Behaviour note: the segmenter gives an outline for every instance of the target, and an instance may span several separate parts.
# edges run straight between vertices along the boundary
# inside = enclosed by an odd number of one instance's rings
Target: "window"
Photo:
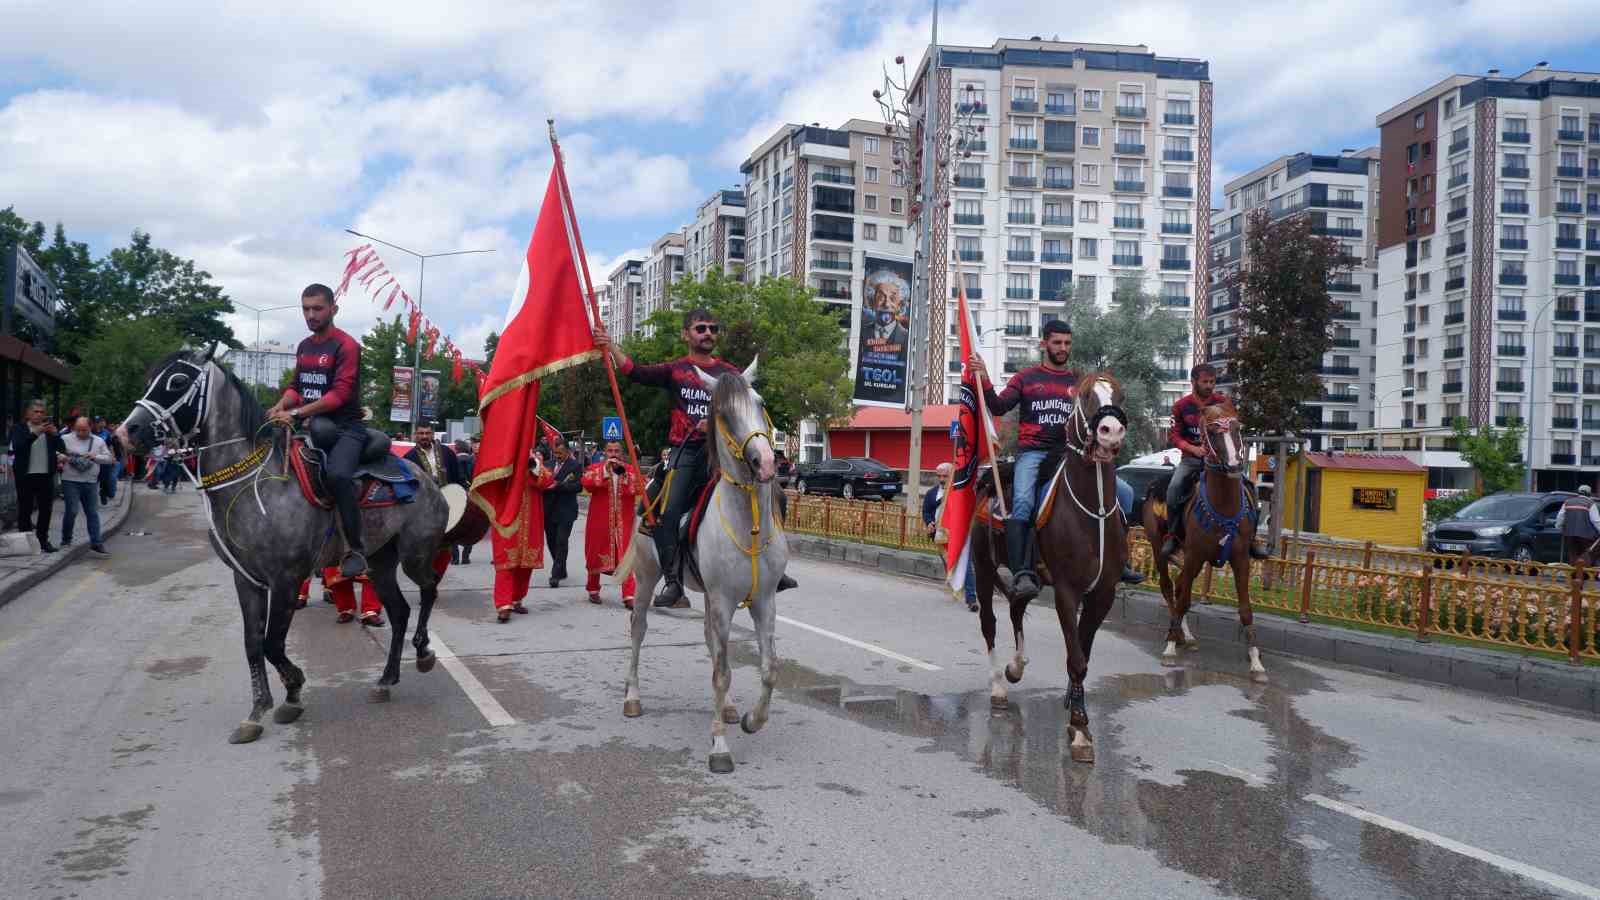
[[[1116,134],[1116,143],[1120,145],[1143,145],[1143,135],[1142,130],[1135,128],[1130,128],[1122,127],[1117,129]]]
[[[1183,135],[1170,135],[1165,138],[1165,150],[1170,154],[1186,154],[1192,152],[1191,142],[1191,138]]]
[[[1139,205],[1136,203],[1129,203],[1117,202],[1115,212],[1115,219],[1121,222],[1129,222],[1139,219],[1140,215]]]
[[[1008,291],[1031,291],[1032,285],[1031,275],[1027,273],[1008,273],[1007,278],[1007,285]]]
[[[1142,172],[1141,167],[1134,165],[1117,164],[1116,169],[1115,181],[1142,182]]]
[[[902,243],[904,239],[904,228],[900,226],[889,226],[889,242],[897,244]]]
[[[1094,89],[1087,89],[1083,91],[1083,108],[1086,110],[1100,110],[1102,107],[1102,91]]]
[[[980,246],[980,239],[976,236],[958,235],[956,239],[956,250],[963,258],[972,259],[979,259],[981,251]]]
[[[1045,183],[1046,188],[1070,189],[1072,185],[1072,172],[1069,166],[1056,163],[1047,163],[1044,172]]]
[[[1100,165],[1086,163],[1081,165],[1081,175],[1080,182],[1084,185],[1100,185]]]
[[[1048,110],[1065,112],[1069,113],[1073,110],[1072,93],[1062,90],[1049,90],[1046,96],[1046,105]]]
[[[1190,213],[1188,209],[1168,209],[1163,211],[1163,224],[1166,226],[1173,226],[1177,228],[1182,228],[1190,225]]]
[[[1046,200],[1043,207],[1044,223],[1048,225],[1061,224],[1070,224],[1071,214],[1071,209],[1070,205],[1059,200]]]
[[[863,153],[876,154],[880,153],[879,144],[879,138],[875,136],[865,136],[863,139]]]
[[[1097,280],[1095,276],[1087,275],[1078,276],[1077,284],[1074,294],[1075,299],[1091,301],[1097,301]]]
[[[1523,312],[1523,299],[1521,295],[1508,294],[1500,296],[1498,308],[1500,312],[1518,313]]]
[[[1082,201],[1080,204],[1079,221],[1084,222],[1098,222],[1098,211],[1099,205],[1098,201]]]
[[[975,185],[981,183],[982,177],[982,168],[980,163],[972,162],[961,162],[958,168],[958,177],[963,182]]]
[[[1036,100],[1036,87],[1031,84],[1018,83],[1013,85],[1012,94],[1013,101],[1031,102]]]
[[[1426,112],[1417,112],[1414,117],[1414,128],[1417,130],[1423,130],[1426,126]]]
[[[1576,115],[1570,115],[1563,113],[1560,119],[1560,123],[1559,127],[1561,131],[1566,131],[1571,132],[1580,131],[1582,127],[1580,117]]]
[[[1021,120],[1012,122],[1012,129],[1011,136],[1015,140],[1033,141],[1036,137],[1035,123],[1031,120]]]
[[[1279,177],[1277,174],[1273,174],[1270,179],[1270,190],[1276,190],[1279,185]]]
[[[897,197],[891,197],[890,202],[890,209],[891,213],[903,213],[904,205],[904,199]]]
[[[1100,147],[1100,128],[1085,126],[1082,130],[1082,145],[1085,147]]]
[[[1140,246],[1138,241],[1120,240],[1114,241],[1114,256],[1131,258],[1139,256],[1140,252]]]
[[[1507,134],[1527,135],[1528,131],[1528,121],[1526,116],[1508,116],[1506,120],[1506,130]]]
[[[1189,99],[1169,98],[1167,102],[1167,113],[1171,116],[1188,116],[1192,114],[1191,109],[1191,103]]]
[[[1421,180],[1421,192],[1428,192],[1434,190],[1433,180],[1433,176],[1430,174],[1424,174]]]
[[[1526,205],[1527,201],[1526,191],[1519,188],[1506,188],[1504,194],[1504,203],[1511,205]]]
[[[1424,207],[1421,212],[1421,221],[1423,225],[1428,225],[1432,223],[1432,206]]]
[[[872,194],[864,194],[864,209],[868,211],[876,211],[878,208],[878,195]]]
[[[1448,98],[1444,100],[1443,107],[1443,115],[1448,118],[1454,114],[1456,102],[1454,98]]]
[[[1012,160],[1010,173],[1013,177],[1030,178],[1034,177],[1034,161],[1030,158],[1015,158]]]
[[[1515,350],[1523,348],[1523,333],[1519,331],[1500,331],[1499,336],[1498,347]]]
[[[1407,159],[1408,165],[1415,165],[1418,160],[1419,148],[1419,144],[1410,144],[1407,148]]]
[[[1083,259],[1098,259],[1098,240],[1091,238],[1079,238],[1078,258]]]
[[[1024,217],[1031,222],[1033,215],[1033,206],[1031,198],[1011,198],[1008,212],[1013,219]]]
[[[1430,258],[1431,254],[1431,239],[1421,239],[1419,246],[1419,258],[1424,259]],[[1352,220],[1341,219],[1339,228],[1347,227],[1342,223]]]
[[[1502,225],[1502,240],[1518,242],[1525,242],[1525,227],[1520,224],[1513,224],[1507,223]]]
[[[981,201],[974,199],[957,199],[955,205],[955,214],[965,221],[977,221],[981,219],[982,213]],[[870,203],[868,208],[873,208]]]
[[[1142,110],[1145,105],[1143,93],[1138,91],[1120,90],[1118,96],[1117,104],[1119,108],[1136,109]]]
[[[1008,251],[1014,253],[1032,253],[1032,241],[1031,236],[1023,235],[1014,235],[1008,238]]]
[[[863,239],[870,241],[877,240],[877,230],[878,226],[874,223],[863,223]]]
[[[1057,258],[1070,251],[1066,243],[1060,238],[1051,238],[1047,237],[1042,240],[1042,252],[1045,257],[1050,258]]]
[[[1428,293],[1430,290],[1430,277],[1431,273],[1423,273],[1419,275],[1418,284],[1418,289],[1420,293]],[[1425,314],[1422,318],[1424,324],[1427,320]],[[1424,311],[1427,308],[1423,307]]]
[[[867,183],[879,183],[879,168],[872,166],[866,166],[864,181]]]

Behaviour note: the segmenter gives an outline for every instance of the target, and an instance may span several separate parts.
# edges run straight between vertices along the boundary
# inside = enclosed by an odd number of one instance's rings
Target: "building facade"
[[[641,272],[642,282],[634,315],[634,330],[644,330],[646,319],[657,310],[670,306],[670,291],[673,284],[684,277],[686,269],[684,236],[682,232],[669,232],[656,240],[652,245],[649,254],[644,261]]]
[[[684,229],[685,270],[688,277],[701,280],[712,268],[719,268],[732,277],[740,277],[745,260],[746,206],[743,190],[719,190],[697,208],[695,221]]]
[[[910,86],[914,102],[931,92],[947,126],[955,116],[984,127],[977,146],[957,160],[930,197],[936,210],[949,205],[934,221],[931,271],[929,334],[944,336],[930,345],[930,400],[956,399],[961,368],[950,301],[963,281],[986,363],[993,373],[1013,372],[1035,361],[1040,330],[1049,319],[1066,316],[1068,299],[1110,305],[1116,285],[1130,278],[1161,299],[1161,306],[1188,321],[1197,303],[1203,308],[1208,263],[1206,215],[1211,188],[1212,87],[1207,61],[1156,57],[1146,47],[1002,38],[989,47],[941,46],[937,75],[930,80],[926,56]],[[1164,362],[1174,376],[1171,392],[1180,391],[1192,353]]]
[[[1553,70],[1542,64],[1516,77],[1454,75],[1378,115],[1383,170],[1378,242],[1378,296],[1377,395],[1399,395],[1400,403],[1378,405],[1378,425],[1410,432],[1420,450],[1447,446],[1450,422],[1460,416],[1475,424],[1527,424],[1526,454],[1539,488],[1571,488],[1581,482],[1583,469],[1600,465],[1600,74]]]
[[[641,302],[640,297],[643,280],[644,260],[626,259],[616,265],[608,277],[606,295],[609,305],[608,316],[606,322],[609,333],[620,337],[635,333],[640,317],[635,314]]]
[[[265,341],[238,349],[227,349],[219,358],[231,367],[235,375],[246,384],[276,389],[280,387],[286,374],[296,368],[296,347],[273,341]]]
[[[1311,450],[1345,449],[1350,433],[1374,427],[1375,348],[1378,342],[1375,275],[1377,266],[1375,228],[1378,207],[1379,151],[1376,147],[1361,151],[1347,150],[1338,155],[1297,154],[1281,157],[1225,184],[1222,207],[1212,210],[1208,300],[1197,323],[1205,358],[1219,367],[1219,380],[1225,385],[1233,381],[1229,366],[1240,340],[1238,311],[1242,294],[1238,278],[1244,255],[1247,218],[1258,209],[1266,209],[1273,220],[1298,215],[1310,218],[1313,232],[1339,241],[1347,268],[1329,281],[1329,294],[1338,304],[1332,348],[1318,367],[1325,389],[1321,397],[1307,404]]]

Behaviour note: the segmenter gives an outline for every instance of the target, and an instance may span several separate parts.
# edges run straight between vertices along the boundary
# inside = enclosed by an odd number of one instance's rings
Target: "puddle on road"
[[[158,660],[145,667],[145,671],[154,678],[160,680],[172,680],[192,676],[203,671],[210,661],[210,657],[190,656],[189,657],[173,658]]]
[[[89,827],[73,833],[80,843],[76,846],[55,852],[50,858],[50,863],[60,869],[62,878],[70,881],[91,882],[112,875],[127,875],[128,852],[156,808],[152,804],[121,813],[82,819]]]

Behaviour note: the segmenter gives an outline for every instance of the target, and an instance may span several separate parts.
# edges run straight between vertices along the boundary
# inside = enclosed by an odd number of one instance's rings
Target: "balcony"
[[[1581,283],[1579,275],[1575,273],[1569,274],[1556,273],[1553,277],[1554,284],[1565,286],[1575,286]]]
[[[1556,309],[1553,314],[1555,322],[1576,322],[1580,320],[1580,312],[1575,308],[1570,309]]]
[[[824,285],[817,289],[817,296],[825,299],[844,300],[848,300],[852,299],[851,293],[849,287],[842,287],[831,285]]]
[[[1496,347],[1496,354],[1502,356],[1508,356],[1521,357],[1525,356],[1526,350],[1526,345],[1501,345]]]
[[[986,179],[982,177],[970,177],[956,176],[953,182],[955,187],[973,189],[984,189],[986,185]]]
[[[1009,300],[1032,300],[1035,294],[1034,290],[1030,288],[1020,288],[1008,287],[1006,290],[1006,298]]]
[[[1047,251],[1040,254],[1040,261],[1045,264],[1070,263],[1074,260],[1071,252],[1049,252]]]
[[[1600,345],[1586,345],[1584,348],[1584,357],[1587,359],[1600,359]]]
[[[1012,188],[1037,189],[1039,181],[1037,177],[1020,175],[1010,175],[1008,178],[1008,185]]]
[[[1586,431],[1600,431],[1600,419],[1594,419],[1586,418],[1582,420],[1582,429]],[[1600,465],[1600,462],[1592,463],[1587,462],[1591,459],[1600,459],[1600,457],[1586,457],[1586,464],[1596,465]],[[1596,386],[1597,392],[1600,392],[1600,386]]]
[[[1181,150],[1163,150],[1163,159],[1167,161],[1188,162],[1194,161],[1195,155],[1193,151]]]
[[[1583,204],[1579,202],[1565,202],[1557,201],[1554,205],[1555,212],[1559,214],[1582,214],[1583,210]]]
[[[1315,234],[1329,237],[1360,238],[1362,235],[1362,230],[1358,228],[1350,228],[1330,226],[1323,225],[1319,226],[1314,225],[1311,231]]]
[[[1351,377],[1358,377],[1360,373],[1359,367],[1344,366],[1318,365],[1317,370],[1318,374]]]
[[[1121,155],[1144,155],[1146,150],[1146,145],[1142,143],[1128,143],[1118,142],[1114,144],[1114,153]]]
[[[1499,283],[1505,285],[1527,285],[1527,278],[1526,274],[1522,273],[1500,272],[1498,279]]]
[[[1360,285],[1353,282],[1336,281],[1328,283],[1327,288],[1330,292],[1341,293],[1359,293],[1361,289]]]
[[[982,101],[966,102],[958,103],[956,108],[958,113],[964,115],[987,115],[988,109],[986,102]]]
[[[853,185],[857,182],[852,174],[839,173],[824,171],[812,172],[810,180],[813,184],[821,182],[825,183],[845,185]]]
[[[1452,176],[1447,180],[1447,189],[1453,189],[1467,184],[1468,180],[1468,176],[1464,174],[1460,175]]]
[[[1194,114],[1176,113],[1167,112],[1164,116],[1163,120],[1165,124],[1174,125],[1184,125],[1191,126],[1195,124],[1195,118]]]
[[[1010,108],[1012,112],[1037,113],[1039,109],[1039,104],[1037,100],[1020,99],[1014,98],[1010,100]]]
[[[844,201],[832,200],[817,200],[813,207],[814,211],[848,214],[852,215],[855,213],[853,199],[853,194],[849,199]]]
[[[1169,308],[1175,308],[1186,309],[1191,307],[1191,298],[1184,296],[1164,295],[1160,298],[1161,306]]]
[[[1360,339],[1350,338],[1333,338],[1330,342],[1330,347],[1341,349],[1359,349],[1361,345]]]
[[[1470,145],[1470,140],[1462,140],[1450,143],[1448,150],[1448,154],[1454,154],[1468,149]]]
[[[1526,310],[1519,310],[1501,309],[1497,311],[1496,318],[1500,321],[1526,321]]]
[[[1072,179],[1068,178],[1053,178],[1046,176],[1042,182],[1042,187],[1046,190],[1072,190],[1074,186]]]
[[[1520,416],[1497,416],[1494,419],[1496,427],[1504,428],[1513,425],[1518,425],[1522,424],[1522,420]]]
[[[1595,383],[1585,382],[1583,386],[1583,394],[1586,396],[1591,396],[1600,395],[1600,383]]]
[[[1075,143],[1070,140],[1053,140],[1046,138],[1042,144],[1046,153],[1059,154],[1069,154],[1075,152]]]
[[[1553,393],[1564,394],[1578,394],[1580,388],[1578,382],[1561,382],[1559,381],[1552,384],[1551,389]]]
[[[1552,453],[1550,456],[1550,461],[1552,465],[1568,465],[1566,466],[1576,465],[1576,458],[1575,454],[1562,454]]]
[[[1123,266],[1127,267],[1138,266],[1142,266],[1142,255],[1134,254],[1136,255],[1114,254],[1112,258],[1112,264],[1115,266]]]
[[[1238,333],[1238,326],[1221,326],[1207,330],[1207,337],[1213,339],[1230,336]]]
[[[1501,133],[1501,140],[1505,143],[1514,143],[1527,144],[1531,142],[1531,132],[1523,131],[1518,131],[1514,132],[1509,131]]]
[[[1600,239],[1593,237],[1586,240],[1585,249],[1591,252],[1600,252]],[[1600,209],[1595,209],[1594,214],[1600,215]]]
[[[1035,138],[1020,138],[1014,137],[1009,139],[1008,144],[1011,150],[1032,151],[1037,151],[1039,148],[1039,141]]]
[[[1163,187],[1163,196],[1174,198],[1193,198],[1193,188],[1186,186],[1175,186],[1169,185]]]
[[[1415,427],[1415,420],[1411,418],[1403,418],[1401,421],[1401,427],[1404,429],[1410,429]]]
[[[1325,392],[1318,397],[1319,401],[1325,403],[1331,403],[1352,404],[1359,403],[1359,394],[1355,393],[1329,393]]]
[[[1161,229],[1162,234],[1180,234],[1185,235],[1192,234],[1193,230],[1193,226],[1188,223],[1177,223],[1163,222]]]
[[[1584,310],[1584,321],[1587,323],[1600,323],[1600,306],[1587,305]]]
[[[1031,225],[1036,222],[1036,216],[1032,213],[1009,212],[1007,216],[1008,224],[1014,224]]]
[[[1230,300],[1217,304],[1211,307],[1209,311],[1210,315],[1216,315],[1232,311],[1238,308],[1239,304],[1236,300]]]
[[[1331,420],[1333,421],[1322,422],[1314,424],[1312,429],[1318,429],[1334,431],[1355,431],[1358,427],[1358,422],[1351,420]]]
[[[1557,429],[1570,430],[1576,430],[1579,426],[1579,419],[1575,417],[1552,417],[1552,427]]]
[[[1113,222],[1113,227],[1117,229],[1132,229],[1143,230],[1145,222],[1143,218],[1114,217]]]
[[[1339,309],[1332,313],[1331,318],[1335,320],[1348,321],[1359,321],[1361,317],[1359,311],[1353,310]]]
[[[1164,271],[1188,271],[1191,267],[1191,261],[1186,258],[1162,258],[1160,262],[1160,268]]]
[[[984,254],[982,250],[957,250],[956,255],[959,260],[963,262],[982,262],[984,259]]]
[[[1581,166],[1558,166],[1556,168],[1556,177],[1564,179],[1579,179],[1583,178],[1583,170]]]
[[[1464,392],[1464,382],[1458,381],[1453,382],[1444,382],[1441,386],[1441,393],[1446,394],[1459,394]]]
[[[1529,213],[1530,207],[1529,203],[1501,202],[1500,207],[1501,213],[1506,214],[1525,215]]]
[[[1047,102],[1044,106],[1044,114],[1051,116],[1075,116],[1077,108],[1073,105],[1057,104],[1051,104]]]
[[[1495,386],[1496,391],[1510,393],[1520,393],[1524,391],[1526,385],[1521,381],[1496,381]]]
[[[1144,106],[1125,106],[1117,105],[1114,111],[1116,117],[1123,118],[1145,119],[1147,116],[1147,108]]]
[[[969,300],[981,300],[983,297],[983,291],[981,287],[970,287],[966,289],[966,295]],[[960,294],[960,287],[951,287],[951,295],[952,299],[958,298]]]
[[[1447,215],[1447,221],[1453,222],[1463,218],[1468,214],[1467,208],[1463,207],[1462,208],[1450,210]]]
[[[1033,262],[1035,258],[1035,253],[1031,250],[1007,250],[1007,260],[1010,262]]]
[[[1448,245],[1446,249],[1446,255],[1447,257],[1465,253],[1467,249],[1467,244],[1464,242],[1456,244]]]
[[[1561,237],[1556,237],[1555,244],[1557,249],[1581,249],[1583,243],[1581,238],[1573,237],[1567,238]]]
[[[1446,279],[1444,283],[1444,291],[1450,291],[1459,290],[1465,287],[1465,277],[1454,278]]]
[[[1561,129],[1557,131],[1557,140],[1564,142],[1575,142],[1580,143],[1584,141],[1584,132],[1580,129]]]
[[[1146,183],[1142,181],[1113,180],[1113,190],[1117,192],[1142,193],[1146,190]]]
[[[1031,336],[1032,330],[1031,326],[1024,324],[1022,325],[1008,324],[1004,326],[1005,334],[1010,337],[1026,337]]]
[[[1443,351],[1442,355],[1444,359],[1461,359],[1464,355],[1465,346],[1459,346],[1455,347],[1446,347]]]
[[[1052,215],[1047,214],[1042,217],[1042,224],[1047,227],[1073,227],[1074,221],[1072,216]]]
[[[1528,167],[1518,166],[1503,166],[1501,169],[1501,176],[1505,178],[1522,179],[1528,179],[1531,175],[1531,171]]]
[[[1463,324],[1465,320],[1465,315],[1463,311],[1456,313],[1448,313],[1444,316],[1443,323],[1446,327],[1456,325]]]
[[[1524,239],[1501,238],[1499,241],[1499,247],[1503,250],[1528,250],[1528,241]]]
[[[847,271],[853,268],[851,259],[819,258],[812,260],[812,267],[818,269]]]
[[[955,225],[984,225],[985,218],[983,214],[957,213],[953,217],[953,221]]]
[[[987,151],[987,140],[980,138],[966,140],[961,146],[962,149],[977,153],[982,153]]]

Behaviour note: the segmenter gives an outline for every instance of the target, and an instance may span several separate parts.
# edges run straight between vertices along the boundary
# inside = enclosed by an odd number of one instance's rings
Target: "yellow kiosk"
[[[1334,537],[1404,547],[1421,547],[1427,469],[1398,454],[1332,452],[1303,452],[1289,457],[1287,474],[1280,480],[1284,491],[1284,529],[1315,532]]]

